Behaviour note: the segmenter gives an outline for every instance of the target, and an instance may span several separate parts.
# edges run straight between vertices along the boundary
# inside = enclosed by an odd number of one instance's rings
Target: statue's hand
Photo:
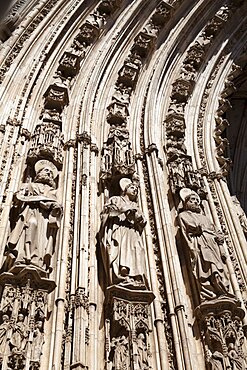
[[[197,253],[196,249],[192,248],[190,248],[190,256],[192,260],[196,259],[197,255]]]
[[[50,202],[46,202],[40,201],[39,203],[40,207],[46,210],[48,210],[51,206],[52,203]]]
[[[203,229],[201,224],[198,224],[195,230],[195,236],[201,236],[203,232]]]
[[[120,208],[120,210],[122,213],[126,213],[126,215],[131,214],[129,213],[134,213],[138,210],[134,208],[133,208],[128,205],[126,206],[124,206]]]
[[[135,214],[137,210],[135,209],[128,209],[125,213],[128,220],[129,221],[133,222],[134,220],[135,222]]]

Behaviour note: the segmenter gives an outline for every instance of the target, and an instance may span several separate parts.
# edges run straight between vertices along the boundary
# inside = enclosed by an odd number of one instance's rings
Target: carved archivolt
[[[40,3],[16,1],[3,30],[0,76],[4,88],[0,91],[1,110],[0,141],[1,263],[0,344],[3,368],[58,369],[76,368],[101,369],[194,369],[241,369],[244,365],[243,325],[245,321],[246,279],[246,240],[243,230],[243,214],[234,207],[226,181],[230,160],[226,155],[228,143],[224,133],[229,123],[226,119],[236,78],[242,71],[237,62],[243,53],[246,34],[246,6],[243,1],[185,1],[110,0],[94,1],[44,0]],[[203,253],[208,244],[220,250],[214,260],[210,260],[210,273],[205,282],[195,272],[202,260],[185,254],[190,250],[190,239],[200,244],[206,232],[207,238],[197,251]],[[199,224],[193,225],[182,205],[178,192],[187,188],[201,201]],[[47,161],[52,174],[52,183],[36,181],[36,166],[41,161]],[[36,236],[30,232],[45,229],[39,253],[35,253]],[[124,181],[134,188],[135,198],[127,192]],[[213,291],[214,297],[205,294],[205,284]],[[11,299],[11,294],[17,298],[16,303]]]

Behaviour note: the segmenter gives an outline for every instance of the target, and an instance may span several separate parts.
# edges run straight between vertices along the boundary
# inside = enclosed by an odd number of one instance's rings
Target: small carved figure
[[[21,352],[25,350],[27,342],[27,340],[29,332],[28,328],[24,322],[24,315],[22,314],[18,314],[17,322],[16,323],[13,328],[12,335],[10,339],[10,343],[12,351],[12,353]]]
[[[235,206],[236,212],[239,218],[240,223],[242,227],[244,233],[247,238],[247,218],[245,213],[241,206],[241,205],[236,196],[231,196],[232,200]]]
[[[148,350],[145,341],[145,337],[143,333],[139,333],[137,337],[137,369],[140,370],[147,370],[149,369],[148,362]]]
[[[9,236],[5,252],[6,259],[2,268],[2,272],[8,270],[14,265],[21,264],[31,264],[39,267],[49,272],[51,269],[50,264],[55,242],[57,231],[60,225],[60,221],[62,216],[62,208],[58,201],[56,193],[54,180],[57,175],[57,169],[52,163],[46,160],[40,160],[35,164],[36,175],[34,182],[24,183],[18,192],[15,194],[14,203],[10,217],[12,230]]]
[[[3,356],[6,350],[6,348],[7,342],[9,338],[8,337],[8,332],[10,328],[9,316],[6,314],[5,313],[2,317],[2,321],[3,321],[1,325],[0,326],[0,358]]]
[[[210,365],[210,370],[227,370],[225,362],[225,359],[222,353],[218,351],[214,351],[211,355],[208,361],[208,362]]]
[[[230,343],[228,346],[228,355],[232,370],[245,370],[246,368],[244,363],[244,359],[239,356],[236,350],[236,348],[233,343]]]
[[[42,352],[42,347],[44,340],[44,335],[42,329],[43,325],[43,321],[39,321],[36,323],[36,327],[33,333],[33,339],[31,347],[31,361],[34,362],[39,363]]]
[[[112,338],[112,347],[114,351],[113,360],[112,362],[113,370],[125,370],[129,369],[130,362],[129,355],[129,347],[128,340],[124,335],[118,338]]]
[[[145,265],[145,250],[141,238],[141,234],[146,224],[145,218],[139,209],[136,202],[138,191],[138,187],[129,180],[131,179],[123,178],[120,181],[121,195],[111,197],[104,207],[102,214],[102,218],[101,229],[99,235],[101,243],[101,252],[106,273],[108,277],[108,285],[118,284],[122,284],[130,288],[136,287],[142,289],[147,288],[146,272]]]
[[[224,238],[221,232],[217,231],[214,225],[207,216],[203,215],[200,205],[200,198],[197,193],[186,188],[184,188],[179,192],[184,204],[184,211],[180,213],[179,218],[180,225],[189,250],[191,262],[191,268],[199,289],[201,300],[213,299],[222,295],[229,295],[229,281],[225,267],[226,256],[223,249]]]

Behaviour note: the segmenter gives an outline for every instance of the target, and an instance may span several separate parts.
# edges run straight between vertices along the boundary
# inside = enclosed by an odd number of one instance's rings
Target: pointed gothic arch
[[[10,219],[21,184],[35,187],[35,164],[41,160],[48,161],[53,172],[59,171],[55,186],[63,212],[53,237],[53,251],[50,255],[51,270],[43,272],[31,260],[14,269],[1,270],[0,327],[7,333],[10,318],[13,332],[20,326],[25,346],[20,347],[7,336],[1,358],[3,370],[17,365],[23,369],[62,370],[69,369],[119,370],[124,363],[127,370],[154,369],[189,370],[223,368],[234,369],[233,351],[242,367],[246,350],[241,326],[246,323],[246,241],[243,229],[231,196],[239,192],[245,194],[245,161],[238,158],[228,178],[229,164],[228,154],[241,158],[239,143],[244,146],[244,139],[240,137],[234,141],[233,126],[235,101],[245,89],[246,22],[247,14],[245,1],[175,0],[151,1],[145,0],[106,0],[96,1],[44,0],[40,1],[16,1],[9,14],[19,8],[20,17],[1,44],[0,71],[1,86],[0,95],[1,123],[0,127],[1,229],[0,261],[2,265],[10,254],[6,247],[16,224]],[[145,250],[145,267],[147,271],[148,288],[137,289],[140,277],[131,276],[132,282],[122,286],[107,286],[103,262],[99,251],[102,211],[112,195],[122,197],[119,180],[126,177],[139,187],[138,206],[147,220],[142,226],[141,240]],[[179,193],[184,187],[194,191],[201,196],[205,214],[224,234],[225,267],[229,275],[231,299],[219,296],[219,303],[210,301],[203,305],[194,280],[178,220],[181,205]],[[215,332],[219,323],[225,327],[226,337]],[[240,136],[244,129],[244,118],[238,122]],[[230,142],[230,153],[225,147],[227,138]],[[43,351],[34,351],[39,344]],[[245,195],[241,204],[245,209]],[[26,210],[28,201],[22,201]],[[12,295],[20,297],[14,301]]]

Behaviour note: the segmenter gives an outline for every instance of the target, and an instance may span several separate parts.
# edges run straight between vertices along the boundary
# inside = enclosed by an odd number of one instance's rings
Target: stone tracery
[[[138,1],[138,6],[129,2],[103,1],[85,15],[70,42],[70,47],[61,47],[53,72],[48,72],[49,77],[38,93],[32,87],[31,101],[25,101],[25,113],[27,118],[28,104],[36,106],[32,94],[44,100],[36,115],[35,125],[26,125],[30,129],[23,128],[23,105],[20,98],[15,112],[1,132],[3,139],[2,153],[7,153],[14,141],[15,151],[11,164],[7,163],[7,168],[16,170],[12,177],[4,167],[7,162],[2,162],[4,189],[11,189],[3,203],[2,224],[6,223],[12,203],[11,193],[18,191],[13,185],[13,179],[20,179],[25,159],[27,164],[24,179],[28,184],[34,177],[34,166],[37,161],[47,159],[53,163],[60,172],[56,186],[62,191],[62,202],[65,212],[60,231],[55,237],[56,241],[54,260],[59,261],[47,281],[38,277],[29,266],[21,275],[13,276],[10,286],[5,274],[0,281],[3,287],[2,296],[1,324],[3,337],[10,318],[19,327],[22,321],[18,316],[24,315],[24,324],[31,328],[26,345],[21,350],[13,351],[16,346],[6,336],[0,345],[6,346],[6,338],[13,353],[3,358],[4,366],[39,368],[41,359],[43,368],[62,362],[62,368],[93,368],[97,350],[96,341],[106,342],[105,354],[99,349],[99,357],[106,360],[106,369],[117,369],[121,362],[135,369],[154,367],[159,360],[161,369],[176,368],[196,369],[197,363],[193,357],[193,344],[201,341],[191,334],[188,316],[194,315],[193,306],[194,292],[188,297],[186,293],[186,275],[178,262],[174,234],[168,212],[174,222],[178,203],[178,191],[186,186],[198,192],[202,198],[207,212],[217,224],[216,210],[221,218],[223,230],[227,230],[229,219],[225,220],[222,199],[217,182],[226,175],[228,163],[222,158],[227,142],[221,135],[226,123],[223,117],[227,106],[227,94],[233,90],[228,82],[222,91],[217,113],[215,138],[220,169],[216,166],[209,174],[206,166],[199,168],[195,154],[188,145],[187,133],[192,136],[192,127],[187,110],[200,78],[200,74],[210,57],[209,49],[219,42],[220,28],[226,27],[243,2],[210,8],[207,17],[208,23],[193,44],[189,46],[179,73],[171,84],[171,101],[165,121],[167,139],[160,135],[160,116],[147,113],[148,93],[142,109],[143,117],[138,116],[138,100],[142,103],[141,84],[148,90],[150,85],[157,86],[152,74],[158,68],[154,61],[160,49],[166,50],[166,46],[159,44],[163,36],[161,30],[167,30],[179,14],[175,11],[180,7],[184,11],[181,1],[161,1],[146,11],[143,1]],[[99,215],[111,196],[120,197],[119,180],[125,177],[135,182],[138,172],[140,191],[138,203],[147,220],[147,225],[143,230],[142,241],[145,246],[145,256],[147,267],[147,278],[151,283],[150,291],[143,289],[133,295],[133,287],[127,286],[125,293],[116,287],[106,290],[106,308],[96,279],[102,279],[100,272],[101,266],[95,262],[95,238],[100,222]],[[244,367],[241,353],[243,340],[241,327],[244,313],[235,301],[232,305],[230,317],[224,317],[223,311],[230,308],[226,299],[211,320],[211,307],[200,307],[196,314],[202,328],[206,366],[224,367],[227,358],[227,366],[231,369]],[[106,40],[111,40],[111,30],[118,18],[131,4],[133,12],[142,9],[144,15],[120,61],[116,61],[115,76],[105,80],[115,88],[111,99],[102,89],[105,74],[98,69],[101,54],[107,56],[102,46]],[[49,364],[40,351],[36,350],[37,344],[48,346],[45,327],[51,332],[51,320],[47,318],[48,306],[46,299],[56,294],[56,310],[53,306],[55,333],[51,340],[55,347],[53,359]],[[214,331],[214,320],[221,323],[224,329],[235,328],[236,337],[224,337],[219,340],[217,350],[212,345],[211,335]],[[160,329],[167,325],[161,312],[160,293],[167,306],[171,324],[169,328],[170,340],[174,345],[168,347],[174,353],[166,355],[168,335],[162,336]],[[89,67],[92,49],[97,56],[90,81],[99,81],[95,88],[83,79],[82,63]],[[237,292],[243,273],[244,267],[236,281],[237,271],[231,273],[230,285],[239,298],[245,297],[244,290]],[[92,105],[73,108],[80,100],[75,95],[78,88],[86,102],[85,95],[92,93]],[[156,117],[158,141],[149,139],[146,128],[154,130],[151,117]],[[235,265],[238,269],[241,253],[235,236],[232,254],[236,261]],[[137,143],[139,135],[134,129],[143,121],[142,144]],[[40,293],[40,300],[31,306],[27,297]],[[18,307],[13,306],[11,295],[11,283],[14,296],[20,297]],[[109,131],[97,111],[99,107],[110,127]],[[100,175],[100,185],[98,189],[94,179]],[[99,329],[98,322],[100,309],[103,318]],[[28,362],[24,363],[23,357],[26,350],[28,354]],[[166,182],[169,176],[171,194],[167,189]],[[199,146],[203,145],[201,137],[198,129]],[[67,332],[63,334],[59,330],[64,325]],[[102,126],[102,135],[94,128]],[[18,172],[16,162],[23,163]],[[155,263],[151,249],[155,246]],[[169,361],[169,357],[176,357],[176,361]],[[165,142],[165,155],[161,152]],[[17,158],[25,152],[23,160]],[[199,350],[202,364],[203,352]],[[203,151],[199,151],[203,163]],[[170,97],[164,94],[163,101]],[[58,285],[55,291],[54,279]],[[64,265],[68,257],[69,265]],[[159,280],[159,290],[155,286]],[[42,290],[37,289],[42,282]],[[161,112],[166,111],[162,104]],[[98,149],[102,155],[97,157]],[[102,77],[97,80],[97,73]],[[214,208],[213,201],[218,202]],[[144,181],[148,188],[144,189]],[[227,239],[229,250],[231,245]]]

